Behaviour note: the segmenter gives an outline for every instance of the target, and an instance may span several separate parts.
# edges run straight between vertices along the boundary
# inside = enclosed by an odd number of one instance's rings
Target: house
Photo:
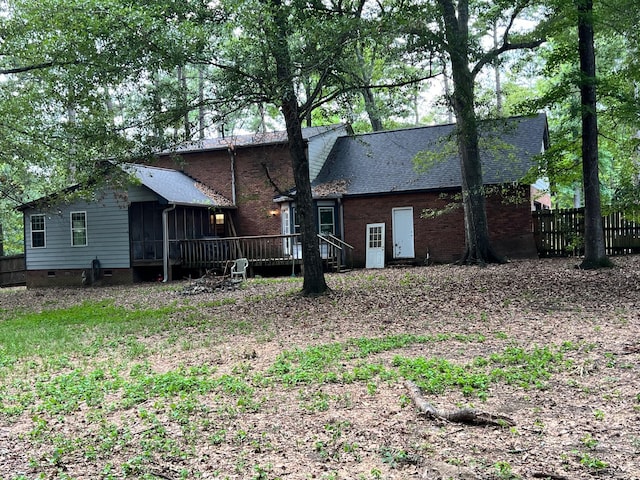
[[[318,232],[334,235],[353,247],[353,265],[357,267],[381,267],[390,263],[452,262],[460,258],[465,246],[463,210],[460,203],[461,179],[459,160],[455,146],[454,124],[377,132],[339,138],[313,184]],[[544,188],[544,182],[538,181],[532,185],[519,183],[535,165],[535,157],[548,146],[548,129],[545,114],[531,117],[517,117],[495,122],[486,122],[481,125],[484,149],[482,155],[483,179],[489,193],[486,204],[490,235],[494,246],[499,253],[510,258],[537,257],[532,230],[532,209],[548,207],[548,197],[540,196],[539,190]],[[280,204],[283,233],[297,230],[294,198],[279,196],[275,201]],[[431,164],[422,171],[416,170],[413,160],[421,156]]]
[[[273,202],[274,193],[279,190],[288,191],[294,186],[293,172],[289,153],[287,133],[283,131],[232,136],[196,141],[173,151],[160,154],[153,165],[179,170],[228,198],[238,208],[233,213],[233,230],[228,233],[233,236],[276,235],[282,233],[278,210]],[[311,182],[315,179],[323,166],[337,138],[351,133],[350,129],[344,125],[302,128],[303,138],[306,144]]]
[[[172,270],[169,265],[180,257],[179,241],[223,234],[224,221],[235,208],[231,201],[178,171],[139,165],[123,165],[123,169],[132,177],[126,188],[103,187],[93,192],[91,198],[62,201],[59,194],[19,206],[24,216],[26,280],[28,287],[79,285],[96,282],[116,284],[170,277]]]
[[[24,222],[27,285],[31,287],[86,284],[98,280],[102,283],[129,283],[137,281],[178,278],[214,265],[220,266],[228,259],[245,254],[240,244],[220,242],[224,237],[280,235],[281,225],[272,197],[277,188],[291,189],[294,183],[286,132],[273,132],[198,141],[158,155],[156,162],[150,165],[129,165],[124,167],[134,180],[125,189],[109,188],[96,190],[91,199],[77,199],[67,202],[61,194],[21,205]],[[337,137],[348,133],[347,127],[340,125],[302,129],[309,159],[310,177],[317,176]],[[291,261],[282,254],[282,241],[269,241],[272,249],[277,247],[280,264],[290,267]]]
[[[145,280],[180,278],[194,270],[224,266],[229,259],[249,256],[252,266],[295,269],[301,258],[295,195],[281,193],[291,190],[294,184],[286,132],[278,132],[198,141],[171,152],[162,152],[153,165],[128,165],[123,167],[133,180],[123,188],[100,187],[91,198],[65,201],[62,195],[23,204],[27,286],[78,285],[94,282],[123,283]],[[340,251],[352,250],[353,266],[380,267],[392,263],[448,262],[458,259],[464,248],[463,212],[454,206],[461,190],[460,169],[456,152],[447,154],[453,141],[454,125],[386,131],[354,136],[344,125],[303,129],[307,151],[323,259],[334,261]],[[490,146],[483,155],[484,181],[488,187],[487,210],[491,237],[498,252],[511,257],[536,256],[531,214],[535,202],[545,202],[536,192],[545,185],[520,183],[549,142],[545,115],[533,117],[517,117],[495,124],[483,123],[483,141]],[[420,156],[430,159],[430,167],[418,172],[414,167],[414,159]],[[425,218],[425,210],[437,213]]]

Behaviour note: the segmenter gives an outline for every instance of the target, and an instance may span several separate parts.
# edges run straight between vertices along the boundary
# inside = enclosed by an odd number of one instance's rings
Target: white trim
[[[30,244],[32,249],[39,249],[46,248],[46,214],[31,214],[29,217]],[[33,246],[33,232],[34,234],[33,225],[33,217],[42,217],[43,223],[42,221],[43,226],[43,230],[34,230],[37,232],[43,232],[43,238],[44,244],[41,246]]]
[[[318,206],[318,233],[323,234],[322,227],[324,225],[331,225],[331,230],[330,234],[335,236],[336,229],[335,206],[331,205],[332,206]],[[331,224],[325,223],[323,224],[321,220],[322,215],[322,211],[330,211],[332,220]]]
[[[85,247],[89,245],[88,238],[88,232],[87,211],[70,211],[70,220],[71,246],[75,248],[76,247]],[[85,241],[84,244],[74,244],[74,231],[81,231],[84,230],[84,237]],[[84,227],[74,228],[73,221],[74,214],[82,214],[84,222]]]
[[[392,227],[393,259],[404,258],[415,258],[415,239],[413,207],[408,207],[402,207],[392,208]],[[402,213],[403,219],[397,216]],[[403,215],[408,212],[408,217]],[[401,222],[401,220],[406,220],[406,222]]]

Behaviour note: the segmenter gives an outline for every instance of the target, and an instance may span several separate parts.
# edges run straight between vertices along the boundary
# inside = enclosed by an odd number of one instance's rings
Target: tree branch
[[[289,197],[293,197],[294,195],[281,189],[273,179],[270,174],[269,168],[267,167],[266,163],[262,162],[261,165],[263,168],[269,182],[273,187],[274,189],[279,195]]]
[[[472,76],[474,77],[488,64],[492,62],[502,54],[507,51],[527,49],[534,49],[546,42],[546,38],[542,38],[526,42],[510,43],[506,42],[497,49],[493,49],[486,53],[476,64],[472,70]]]
[[[0,69],[0,73],[5,75],[23,73],[36,70],[40,70],[50,68],[56,66],[62,66],[74,64],[78,62],[67,62],[59,63],[51,61],[52,62],[45,62],[38,64],[24,66],[5,69]]]

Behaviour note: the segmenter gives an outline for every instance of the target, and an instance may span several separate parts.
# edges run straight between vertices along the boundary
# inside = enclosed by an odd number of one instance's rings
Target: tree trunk
[[[484,188],[478,141],[478,128],[475,107],[474,77],[469,67],[468,4],[466,0],[459,1],[457,16],[452,0],[437,0],[442,8],[449,55],[451,60],[453,85],[452,104],[456,119],[458,147],[460,156],[464,213],[465,239],[465,251],[459,263],[473,264],[502,263],[503,259],[495,253],[490,242],[486,212]]]
[[[302,134],[302,121],[299,113],[298,100],[296,96],[292,78],[292,63],[286,34],[288,30],[286,17],[283,9],[281,0],[270,0],[276,28],[275,39],[272,52],[275,60],[280,91],[281,107],[285,121],[296,189],[296,199],[301,231],[304,276],[303,285],[303,295],[320,295],[328,290],[324,276],[313,212],[313,203],[309,172],[309,165]]]
[[[186,67],[178,66],[177,76],[180,87],[180,104],[179,108],[182,112],[184,132],[184,139],[191,139],[191,132],[189,116],[188,98],[186,72]]]
[[[594,43],[593,14],[593,0],[577,0],[578,14],[578,40],[580,63],[580,84],[582,115],[582,159],[585,209],[585,235],[584,239],[585,255],[580,267],[590,269],[604,267],[608,267],[612,265],[606,254],[600,200],[600,190],[598,156],[598,135],[596,105],[596,69]]]
[[[502,90],[501,81],[500,68],[497,63],[494,67],[495,88],[496,100],[496,109],[498,116],[501,116],[503,108],[502,101]],[[497,22],[493,24],[493,41],[494,49],[497,49],[499,47],[498,36],[498,26]]]
[[[364,103],[365,108],[373,131],[375,132],[383,130],[383,126],[379,111],[377,107],[374,93],[370,87],[372,76],[371,68],[367,66],[361,50],[358,46],[355,53],[362,78],[362,83],[365,87],[360,90]]]
[[[204,94],[204,67],[200,66],[198,70],[198,99],[199,103],[198,110],[198,123],[199,139],[202,140],[205,138],[205,117]]]
[[[376,104],[374,95],[370,88],[364,88],[360,90],[364,101],[365,109],[369,118],[372,129],[375,132],[383,130],[383,125]]]

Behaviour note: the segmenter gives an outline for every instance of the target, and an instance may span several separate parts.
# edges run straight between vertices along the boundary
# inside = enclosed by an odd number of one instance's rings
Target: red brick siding
[[[285,190],[293,187],[294,183],[289,153],[287,144],[278,144],[269,146],[238,148],[235,152],[235,174],[237,211],[233,213],[237,235],[264,235],[281,233],[280,215],[272,216],[270,211],[279,210],[272,200],[277,191],[269,181],[263,164],[268,168],[269,174],[274,182],[280,189]],[[171,168],[179,168],[190,176],[232,200],[231,160],[229,151],[214,151],[184,154],[178,162],[166,157],[158,160],[156,165]]]
[[[347,198],[343,199],[344,215],[345,241],[354,246],[353,258],[355,266],[364,266],[366,258],[366,225],[370,223],[385,223],[386,227],[385,249],[387,262],[393,260],[392,208],[413,206],[414,222],[415,262],[422,263],[429,251],[430,260],[437,262],[450,262],[460,258],[465,246],[464,235],[463,210],[461,206],[447,213],[431,218],[420,218],[424,209],[442,210],[451,200],[440,198],[440,193],[413,193],[373,197]],[[491,239],[496,243],[496,249],[503,255],[516,256],[521,251],[531,255],[530,247],[533,241],[531,226],[530,199],[526,194],[518,204],[508,202],[504,203],[501,198],[487,198],[487,212]],[[528,187],[523,187],[523,192],[528,193]]]
[[[28,288],[75,286],[82,287],[82,272],[86,269],[57,269],[55,270],[30,270],[26,272],[26,283]],[[111,275],[102,275],[95,285],[115,285],[130,284],[134,282],[132,269],[105,269]]]

